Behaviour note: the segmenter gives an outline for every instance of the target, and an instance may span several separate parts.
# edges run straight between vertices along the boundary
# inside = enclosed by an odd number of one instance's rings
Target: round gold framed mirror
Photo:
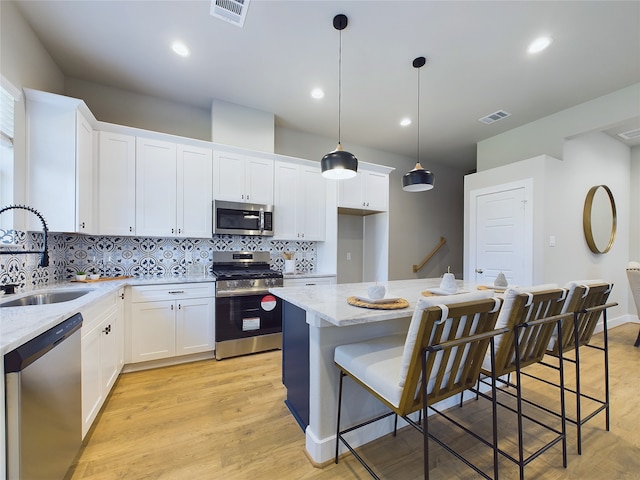
[[[593,253],[602,254],[607,253],[611,248],[615,240],[617,227],[617,215],[614,197],[610,189],[605,185],[597,185],[592,187],[588,192],[585,201],[583,213],[583,226],[585,238],[589,248]]]

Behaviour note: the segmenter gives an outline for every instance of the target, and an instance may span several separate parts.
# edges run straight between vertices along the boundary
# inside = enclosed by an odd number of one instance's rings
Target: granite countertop
[[[34,293],[68,290],[88,290],[91,292],[71,301],[52,304],[0,308],[0,355],[3,355],[59,324],[66,319],[123,286],[135,286],[159,284],[209,282],[215,282],[215,277],[209,275],[183,276],[148,276],[93,282],[66,282],[55,284],[42,288],[25,288],[14,294],[0,296],[0,304],[15,299]]]
[[[312,289],[304,286],[296,287],[271,287],[270,292],[286,301],[315,315],[316,320],[313,326],[323,327],[338,326],[346,326],[387,320],[411,316],[420,297],[422,292],[430,288],[438,288],[442,278],[432,278],[430,279],[400,280],[377,283],[386,287],[386,293],[385,298],[404,298],[409,302],[409,306],[403,309],[383,310],[356,307],[347,303],[347,298],[351,296],[367,296],[367,288],[375,283],[360,283],[325,285],[316,285]],[[476,285],[462,280],[457,280],[458,289],[471,292],[476,290]]]

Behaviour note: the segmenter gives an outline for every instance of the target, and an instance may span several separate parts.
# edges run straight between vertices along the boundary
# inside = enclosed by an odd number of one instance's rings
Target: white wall
[[[258,151],[274,153],[275,121],[274,114],[214,99],[211,108],[211,140],[216,143],[236,146]]]
[[[479,142],[477,148],[477,170],[481,171],[544,154],[558,158],[562,158],[565,140],[574,136],[593,131],[601,131],[640,116],[640,83],[638,83],[565,110]]]
[[[68,96],[83,99],[97,120],[110,123],[203,140],[211,142],[211,118],[209,110],[152,96],[106,86],[69,77],[65,77],[64,94]]]
[[[631,157],[630,180],[631,185],[630,214],[630,240],[631,238],[629,256],[630,260],[640,261],[640,146],[636,146],[631,149]]]
[[[473,191],[510,183],[526,179],[532,179],[534,203],[533,207],[533,270],[532,275],[534,283],[544,283],[545,273],[544,263],[536,260],[544,257],[545,233],[544,227],[547,211],[547,205],[551,190],[546,184],[547,172],[553,164],[561,162],[557,159],[546,155],[542,155],[533,158],[469,175],[465,177],[464,194],[465,201],[464,210],[464,263],[466,271],[476,266],[469,266],[470,258],[469,246],[470,230],[470,219],[472,215],[470,211],[470,199]],[[466,280],[470,279],[467,275]]]
[[[562,161],[546,156],[542,156],[485,171],[466,177],[465,198],[468,205],[470,190],[532,177],[534,185],[534,283],[557,283],[562,285],[571,280],[600,278],[612,282],[615,286],[610,299],[619,303],[619,307],[612,309],[610,318],[623,317],[630,312],[629,294],[625,268],[630,256],[631,183],[630,179],[631,163],[631,148],[603,133],[595,132],[577,136],[565,142]],[[589,250],[584,237],[582,220],[586,194],[593,185],[607,185],[613,193],[617,208],[618,234],[611,250],[606,254],[594,254]],[[549,246],[550,235],[556,236],[556,247]],[[468,249],[465,248],[465,261],[468,261]],[[468,239],[468,229],[464,236]],[[468,206],[465,215],[468,219]]]

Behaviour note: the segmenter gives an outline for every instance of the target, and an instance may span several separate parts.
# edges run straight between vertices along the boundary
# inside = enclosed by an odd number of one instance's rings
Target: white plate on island
[[[367,297],[361,296],[355,296],[356,299],[362,302],[368,303],[371,304],[378,304],[393,303],[401,299],[399,297],[393,298],[372,299]]]

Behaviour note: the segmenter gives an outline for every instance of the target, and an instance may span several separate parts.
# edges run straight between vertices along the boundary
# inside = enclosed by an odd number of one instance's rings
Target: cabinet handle
[[[111,325],[109,324],[108,326],[103,329],[103,334],[104,332],[107,336],[110,333],[111,329]]]
[[[174,306],[172,303],[171,308],[172,312],[174,310]]]
[[[179,227],[178,229],[178,234],[182,233],[181,232],[181,230]]]
[[[172,294],[182,294],[186,293],[182,290],[178,290],[180,291],[170,291],[167,293]]]
[[[181,304],[178,304],[178,309],[181,310]]]
[[[133,232],[133,228],[131,225],[129,228],[130,233],[131,232]]]
[[[172,234],[176,233],[174,232],[174,228],[172,228],[171,231]]]
[[[85,222],[82,222],[81,224],[81,228],[84,229],[85,227]]]
[[[125,297],[125,295],[123,292],[120,296],[120,297],[123,301]]]

